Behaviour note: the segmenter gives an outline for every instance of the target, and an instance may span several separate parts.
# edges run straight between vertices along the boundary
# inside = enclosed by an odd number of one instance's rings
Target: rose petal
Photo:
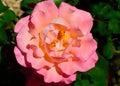
[[[84,62],[82,62],[78,63],[80,68],[79,71],[81,72],[85,72],[89,70],[94,67],[96,62],[97,62],[98,58],[97,54],[96,53],[95,51],[89,58],[89,59]]]
[[[70,19],[71,25],[72,25],[76,28],[80,29],[80,30],[84,35],[90,32],[91,29],[93,25],[93,19],[90,13],[86,12],[87,11],[79,10],[80,9],[77,10],[72,14]]]
[[[92,53],[95,52],[96,48],[97,48],[97,44],[95,40],[93,39],[91,34],[86,35],[83,39],[82,37],[80,44],[82,45],[79,47],[71,47],[71,52],[75,54],[74,55],[80,59],[82,61],[83,61],[87,60]]]
[[[45,37],[45,42],[49,44],[56,39],[58,31],[57,30],[53,30],[49,32],[48,31],[46,38]]]
[[[67,20],[67,24],[68,22],[71,28],[76,28],[80,29],[80,30],[84,35],[88,33],[88,31],[89,33],[91,29],[93,24],[93,19],[90,13],[76,8],[74,6],[70,6],[69,4],[62,2],[60,6],[60,17],[62,17],[66,22]]]
[[[76,8],[75,7],[63,2],[60,4],[59,11],[59,16],[64,19],[67,23],[70,23],[71,14],[78,9]]]
[[[53,64],[46,61],[43,57],[41,58],[35,58],[33,55],[33,50],[29,49],[27,53],[27,56],[26,57],[28,62],[31,63],[31,66],[36,69],[39,69],[45,66],[52,67],[53,65]]]
[[[69,84],[76,80],[76,74],[72,74],[74,75],[70,75],[68,78],[64,78],[62,81],[67,84]]]
[[[70,75],[76,72],[76,71],[85,72],[92,68],[95,66],[95,64],[98,59],[98,57],[96,53],[94,53],[89,57],[89,59],[86,61],[84,62],[79,61],[77,62],[77,61],[76,62],[75,61],[73,62],[73,61],[63,62],[63,63],[61,63],[58,65],[64,73],[68,74],[68,75]],[[79,63],[78,62],[79,62]]]
[[[41,75],[45,76],[47,72],[48,71],[44,68],[37,70],[36,72]]]
[[[60,78],[61,82],[68,84],[72,83],[71,82],[75,81],[76,78],[76,74],[73,74],[68,77],[66,78],[63,77],[63,79]],[[45,75],[49,72],[46,71],[49,71],[43,68],[37,71],[38,74],[42,74],[43,76],[47,76]],[[51,75],[52,78],[54,73],[54,71]],[[56,72],[56,71],[55,70],[55,72]],[[55,75],[54,74],[54,76],[55,76]],[[57,78],[57,75],[56,76]],[[53,82],[54,82],[54,81],[53,80]]]
[[[26,66],[25,61],[25,57],[24,56],[19,49],[15,46],[14,51],[16,58],[16,59],[20,65],[24,66],[25,68]]]
[[[51,22],[54,24],[59,24],[64,26],[69,27],[69,26],[66,21],[62,18],[59,17],[55,19]]]
[[[27,29],[28,31],[28,24],[30,16],[27,16],[19,20],[15,26],[14,31],[14,32],[18,33],[21,29]]]
[[[48,0],[48,1],[41,2],[36,5],[31,15],[31,21],[34,25],[35,27],[35,31],[37,28],[37,32],[38,30],[41,31],[41,29],[42,29],[54,19],[56,18],[58,14],[58,10],[56,6],[53,2],[53,1]]]
[[[17,44],[21,51],[22,50],[23,52],[27,52],[27,45],[29,44],[32,37],[33,36],[29,33],[27,28],[25,28],[21,29],[18,33],[17,38],[16,36]]]
[[[39,48],[36,48],[36,53],[35,53],[37,57],[43,57],[44,56],[44,52]]]
[[[59,82],[64,78],[62,76],[58,74],[55,68],[56,67],[51,67],[53,68],[49,69],[44,77],[45,82],[50,83],[51,82],[55,82],[55,83]]]
[[[65,74],[70,75],[74,73],[79,70],[79,66],[77,65],[75,61],[74,62],[71,60],[67,62],[63,62],[59,64],[58,65],[58,66]]]

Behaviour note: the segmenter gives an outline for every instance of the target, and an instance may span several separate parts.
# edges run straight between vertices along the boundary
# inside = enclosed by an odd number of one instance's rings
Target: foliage
[[[117,71],[120,71],[119,69],[120,67],[120,37],[119,39],[120,33],[120,0],[97,0],[99,1],[94,0],[90,1],[91,0],[54,0],[58,7],[62,1],[66,2],[77,7],[77,8],[85,10],[90,12],[92,15],[94,19],[94,24],[93,28],[91,32],[98,43],[98,47],[97,51],[99,56],[99,60],[94,68],[86,72],[77,72],[77,76],[76,81],[72,83],[69,85],[67,86],[113,86],[114,83],[118,84],[119,85],[120,83],[118,79],[119,79],[119,75],[118,75]],[[19,68],[23,68],[19,65],[18,65],[14,57],[13,49],[15,45],[15,34],[13,30],[14,28],[15,23],[21,18],[27,15],[31,14],[32,10],[37,3],[38,2],[42,1],[40,0],[22,0],[21,5],[21,9],[25,12],[19,18],[13,11],[9,9],[9,7],[4,5],[1,0],[0,1],[0,72],[0,78],[0,86],[10,86],[10,85],[14,86],[18,86],[18,85],[17,82],[22,81],[22,82],[19,86],[23,86],[25,80],[24,79],[23,74],[21,74]],[[116,80],[113,82],[112,79]],[[16,82],[16,83],[13,82],[17,81]],[[5,74],[8,73],[7,75]]]

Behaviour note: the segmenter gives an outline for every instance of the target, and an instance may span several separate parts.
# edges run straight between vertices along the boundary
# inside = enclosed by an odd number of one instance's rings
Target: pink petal
[[[23,27],[22,28],[18,33],[17,38],[16,36],[17,44],[21,51],[22,50],[23,52],[27,52],[27,45],[29,44],[32,37],[33,36],[29,33],[27,28]]]
[[[54,24],[59,24],[64,26],[69,27],[69,26],[66,21],[62,18],[59,17],[55,19],[51,22]]]
[[[89,70],[94,67],[96,62],[97,62],[98,58],[97,54],[96,53],[95,51],[89,58],[87,61],[78,63],[80,68],[79,71],[81,72],[85,72]]]
[[[81,32],[85,35],[85,34],[89,33],[93,25],[93,19],[90,13],[82,10],[80,10],[79,9],[75,11],[71,16],[70,21],[72,25],[76,28],[79,28]]]
[[[63,2],[60,4],[59,11],[59,16],[65,20],[66,21],[68,22],[66,23],[70,23],[71,14],[78,9],[76,8],[75,7]]]
[[[93,19],[90,13],[76,8],[73,6],[71,6],[66,3],[62,2],[60,6],[60,17],[61,17],[66,21],[68,22],[66,23],[70,23],[69,24],[72,28],[76,28],[80,29],[80,31],[84,34],[88,34],[86,33],[90,32],[91,28],[93,24]]]
[[[64,78],[62,76],[58,74],[55,68],[56,67],[51,67],[53,68],[49,69],[44,77],[45,82],[50,83],[51,82],[55,82],[55,83],[59,82]]]
[[[75,63],[77,62],[69,61],[67,62],[63,62],[59,64],[58,65],[58,66],[65,74],[70,75],[74,73],[79,70],[79,66]]]
[[[84,62],[78,61],[75,62],[75,61],[64,62],[59,64],[58,66],[60,67],[63,72],[69,75],[70,75],[76,72],[76,71],[85,72],[94,67],[96,62],[98,59],[98,57],[96,53],[94,52],[89,58],[89,59]]]
[[[44,56],[44,52],[39,48],[37,48],[36,51],[36,53],[35,53],[37,57],[43,57]]]
[[[40,47],[35,45],[36,43],[32,44],[27,46],[28,49],[32,49],[33,51],[33,56],[37,58],[40,57],[44,57],[44,53],[41,48],[38,48]]]
[[[23,29],[24,26],[24,29],[28,29],[28,24],[30,16],[27,16],[19,20],[15,26],[14,31],[14,32],[18,33],[21,29]]]
[[[76,80],[76,74],[72,74],[74,75],[70,75],[68,78],[64,78],[62,81],[67,84],[69,84]]]
[[[42,74],[44,77],[44,81],[48,83],[55,82],[55,83],[59,82],[64,78],[62,76],[58,74],[55,68],[55,67],[50,68],[52,69],[47,70],[44,68],[41,69],[37,71],[38,74]]]
[[[14,51],[16,58],[16,59],[20,65],[25,66],[26,68],[25,59],[24,54],[23,56],[21,52],[15,45]]]
[[[37,4],[34,9],[31,16],[31,21],[34,25],[37,30],[41,31],[41,29],[42,29],[47,25],[54,19],[56,18],[58,14],[58,10],[56,6],[53,1],[49,0],[48,1],[44,1]]]
[[[77,57],[82,61],[84,61],[88,59],[90,55],[94,53],[96,51],[97,45],[96,41],[93,39],[91,34],[86,35],[84,38],[81,39],[81,46],[79,47],[73,47],[71,48],[71,52],[75,54],[73,55],[77,55],[75,56]]]
[[[31,66],[36,69],[39,69],[45,66],[52,67],[53,65],[54,64],[50,63],[43,58],[45,57],[38,58],[33,56],[33,50],[29,49],[27,53],[27,56],[26,57],[28,62],[31,63]]]
[[[44,68],[42,68],[36,71],[36,72],[41,75],[46,76],[47,70]]]

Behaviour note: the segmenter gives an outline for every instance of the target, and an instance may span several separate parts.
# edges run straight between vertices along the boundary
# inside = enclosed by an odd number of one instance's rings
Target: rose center
[[[49,30],[47,29],[45,30],[48,30],[45,36],[45,39],[46,49],[50,57],[59,58],[64,58],[64,54],[63,56],[65,50],[66,50],[69,45],[69,41],[71,38],[69,33],[68,32],[66,27],[62,25],[58,24],[51,24],[53,25],[49,26]]]
[[[80,45],[80,40],[78,38],[81,33],[80,31],[68,29],[68,28],[62,25],[58,24],[53,24],[51,25],[47,28],[46,28],[44,33],[45,37],[44,38],[46,46],[46,49],[50,57],[57,58],[62,58],[60,59],[64,58],[62,59],[70,57],[74,56],[70,53],[70,49],[69,49],[72,45],[72,47],[77,46],[79,47]]]

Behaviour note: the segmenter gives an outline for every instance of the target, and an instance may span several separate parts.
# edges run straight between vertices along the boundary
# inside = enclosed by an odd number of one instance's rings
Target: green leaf
[[[25,12],[23,16],[25,16],[31,14],[33,9],[34,9],[34,7],[37,3],[41,1],[42,0],[22,0],[21,5],[21,9]]]
[[[37,3],[41,1],[42,0],[22,0],[21,5],[22,8],[27,8],[23,10],[32,9],[33,9],[33,6]]]
[[[9,8],[8,7],[3,5],[2,1],[0,0],[0,13],[5,11]]]
[[[96,81],[91,85],[94,86],[107,86],[105,80],[104,82],[102,78],[99,82],[97,81],[96,83]]]
[[[3,20],[0,20],[0,28],[2,28],[4,24]]]
[[[79,2],[79,0],[72,0],[68,1],[66,0],[67,2],[68,3],[74,6],[78,4]]]
[[[113,10],[112,6],[107,3],[100,2],[99,4],[93,5],[92,10],[93,15],[96,16],[97,16],[102,19],[104,18],[108,18],[108,15],[104,15],[109,13]]]
[[[15,21],[17,21],[17,18],[15,14],[12,10],[8,10],[4,12],[0,17],[0,19],[1,19],[6,22],[10,22],[14,20]]]
[[[96,29],[101,36],[104,36],[108,34],[107,28],[107,24],[105,22],[101,21],[99,21],[97,27],[97,29]]]
[[[90,86],[89,78],[88,74],[83,73],[79,72],[77,72],[77,75],[76,80],[74,84],[71,86]]]
[[[116,62],[119,67],[120,65],[120,60],[119,58]]]
[[[0,46],[0,64],[2,60],[1,49],[2,51],[2,46]]]
[[[5,31],[6,30],[0,27],[0,42],[4,42],[3,43],[7,42],[7,35]]]
[[[108,62],[100,54],[98,54],[99,55],[99,59],[96,65],[94,68],[88,71],[87,73],[91,77],[91,81],[93,82],[91,84],[92,84],[91,86],[106,86],[107,83],[107,80],[106,80],[108,75]],[[90,85],[89,86],[90,86]]]
[[[78,81],[74,83],[74,86],[90,86],[89,80],[85,79]]]
[[[89,80],[85,79],[87,80],[83,79],[85,80],[81,80],[80,83],[81,86],[90,86]]]
[[[120,34],[120,21],[119,20],[114,18],[115,19],[111,19],[108,24],[108,29],[111,30],[112,33],[116,34]]]
[[[65,1],[63,0],[54,0],[55,4],[58,6],[59,6],[61,2]]]
[[[120,9],[120,0],[116,0],[116,1],[118,5],[118,9]]]
[[[114,50],[115,48],[112,42],[108,42],[103,48],[103,53],[106,58],[107,56],[107,59],[111,59],[112,58],[114,54]]]
[[[120,11],[118,11],[112,10],[112,11],[108,13],[107,17],[111,19],[116,19],[114,18],[118,19],[119,18],[120,20]]]
[[[81,79],[82,74],[79,72],[77,72],[76,81],[80,81]]]

